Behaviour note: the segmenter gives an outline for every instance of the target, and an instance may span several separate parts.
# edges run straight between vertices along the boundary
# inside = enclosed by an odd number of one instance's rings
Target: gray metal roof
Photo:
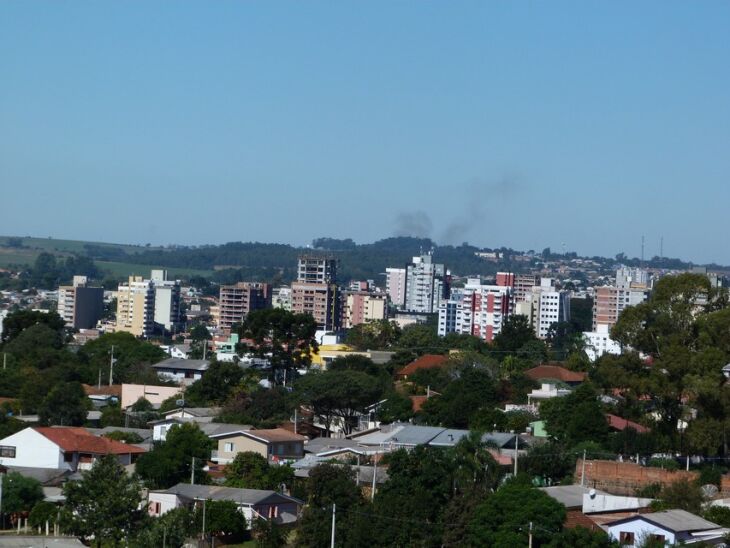
[[[227,423],[219,423],[211,422],[209,423],[199,423],[199,427],[207,436],[211,436],[242,431],[253,430],[253,425],[246,425]]]
[[[163,369],[186,370],[203,371],[207,370],[210,362],[206,360],[198,360],[175,358],[168,358],[151,366],[155,369]]]
[[[163,416],[168,417],[168,416],[178,412],[183,412],[190,415],[194,417],[215,417],[220,413],[221,409],[220,407],[185,407],[183,408],[178,408],[167,411],[162,413]]]
[[[446,446],[450,447],[455,445],[464,437],[469,434],[469,430],[453,429],[445,429],[429,442],[429,445],[434,446]]]
[[[579,485],[558,485],[554,486],[539,488],[551,497],[568,508],[582,508],[583,504],[583,495],[590,492],[589,488]],[[596,494],[606,494],[604,491],[595,490]]]
[[[151,440],[153,434],[151,429],[132,428],[112,426],[107,426],[102,428],[87,428],[87,430],[99,436],[102,436],[109,433],[117,431],[127,433],[133,433],[139,435],[143,440],[143,442]]]
[[[401,430],[395,433],[389,438],[388,442],[397,445],[420,445],[428,443],[446,429],[439,427],[408,425]]]
[[[301,504],[304,503],[298,499],[281,494],[271,490],[244,489],[210,485],[197,485],[180,483],[166,490],[154,491],[158,493],[175,494],[191,500],[229,500],[240,503],[252,505],[260,503],[273,497]]]
[[[305,453],[313,453],[317,454],[326,451],[337,449],[346,448],[363,450],[363,447],[356,441],[348,439],[326,438],[321,437],[312,439],[305,443],[304,447]]]
[[[684,510],[675,509],[648,514],[641,514],[643,518],[660,526],[675,532],[686,531],[694,531],[714,529],[720,528],[721,526]]]
[[[34,468],[32,467],[22,467],[9,465],[5,467],[12,472],[16,472],[25,477],[32,478],[38,481],[45,486],[54,486],[61,485],[71,473],[71,471],[67,469]]]

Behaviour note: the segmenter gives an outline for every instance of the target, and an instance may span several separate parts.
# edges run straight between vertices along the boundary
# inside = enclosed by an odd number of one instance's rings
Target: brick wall
[[[585,467],[585,485],[590,488],[594,488],[618,495],[635,495],[636,490],[650,484],[657,483],[664,485],[670,484],[678,480],[685,479],[693,481],[698,477],[698,472],[676,471],[670,471],[659,468],[645,467],[629,462],[623,462],[596,460],[586,460]],[[578,458],[574,475],[576,483],[580,482],[583,460]],[[722,492],[730,491],[730,479],[722,478]]]

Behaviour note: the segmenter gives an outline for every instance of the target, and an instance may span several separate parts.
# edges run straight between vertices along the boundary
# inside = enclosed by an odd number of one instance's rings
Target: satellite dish
[[[719,491],[717,487],[713,484],[706,484],[701,487],[701,491],[704,497],[707,498],[711,498],[717,495]]]
[[[591,499],[595,498],[596,494],[596,490],[593,488],[591,488],[589,492],[589,495]]]
[[[176,405],[179,407],[184,407],[185,403],[185,400],[183,399],[180,399],[176,400]]]

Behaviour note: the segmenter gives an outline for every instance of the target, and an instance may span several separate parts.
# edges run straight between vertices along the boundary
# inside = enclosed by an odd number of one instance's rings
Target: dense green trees
[[[136,465],[137,472],[144,481],[148,487],[160,489],[168,488],[182,481],[190,481],[192,468],[194,466],[196,483],[206,483],[206,476],[203,469],[210,455],[212,442],[199,428],[195,423],[186,423],[181,425],[174,425],[167,433],[165,441],[157,445],[150,451],[140,456]]]
[[[297,531],[296,546],[303,548],[316,548],[328,545],[331,533],[332,504],[336,504],[338,515],[336,523],[336,534],[338,545],[347,546],[364,547],[373,545],[372,540],[375,531],[364,529],[364,521],[358,513],[363,513],[369,508],[359,488],[354,481],[354,472],[348,468],[330,464],[323,464],[311,470],[306,489],[306,503]]]
[[[251,311],[237,331],[244,342],[240,343],[242,347],[260,357],[265,357],[270,361],[272,370],[272,379],[278,383],[293,379],[298,368],[307,367],[311,362],[311,353],[318,347],[314,338],[317,328],[316,322],[310,314],[294,314],[281,308]],[[254,342],[249,346],[245,341]]]
[[[86,421],[87,412],[91,407],[90,401],[87,397],[81,384],[77,382],[61,383],[51,389],[38,408],[39,422],[43,425],[78,426],[83,425]]]
[[[510,480],[476,508],[468,529],[467,543],[471,546],[493,546],[521,548],[527,545],[530,527],[532,523],[533,542],[538,546],[549,542],[553,536],[561,531],[566,512],[565,507],[543,492],[534,488],[523,476]]]
[[[376,377],[360,371],[344,369],[346,370],[330,370],[323,372],[311,372],[299,379],[295,384],[296,392],[301,402],[310,407],[314,413],[324,424],[328,435],[335,420],[346,434],[350,433],[355,424],[358,414],[364,413],[368,406],[377,403],[383,392],[382,386]]]
[[[28,512],[38,503],[43,500],[44,496],[41,484],[35,479],[23,476],[17,472],[9,472],[1,478],[3,491],[2,508],[2,512],[8,514],[24,512]]]
[[[64,494],[66,498],[63,515],[63,530],[89,539],[93,538],[93,544],[100,547],[108,543],[115,544],[134,535],[144,521],[146,512],[142,504],[141,487],[134,477],[130,477],[119,463],[116,456],[110,455],[99,458],[89,472],[82,472],[82,480],[65,483]]]
[[[294,479],[294,470],[288,465],[270,465],[265,457],[257,453],[251,452],[241,452],[235,455],[235,459],[225,467],[225,486],[252,489],[268,489],[277,491],[281,489],[282,485],[291,486]]]

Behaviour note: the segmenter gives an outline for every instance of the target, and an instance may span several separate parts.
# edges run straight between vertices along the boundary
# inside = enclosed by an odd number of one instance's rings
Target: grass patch
[[[115,277],[127,277],[133,275],[140,275],[148,278],[152,269],[166,269],[170,277],[183,276],[198,276],[209,277],[213,274],[213,270],[207,270],[187,268],[169,267],[120,262],[102,261],[94,260],[98,269],[110,274]]]

